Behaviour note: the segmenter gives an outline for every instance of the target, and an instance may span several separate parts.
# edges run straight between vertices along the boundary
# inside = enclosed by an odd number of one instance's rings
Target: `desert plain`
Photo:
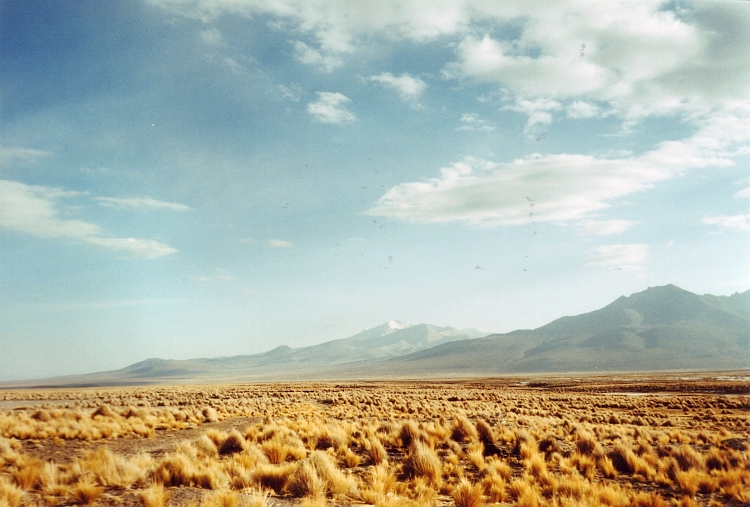
[[[750,505],[750,377],[747,372],[704,372],[698,373],[519,376],[479,379],[271,383],[207,385],[0,389],[0,507],[37,505],[289,507],[359,506],[400,507],[510,505],[526,506],[712,506]]]

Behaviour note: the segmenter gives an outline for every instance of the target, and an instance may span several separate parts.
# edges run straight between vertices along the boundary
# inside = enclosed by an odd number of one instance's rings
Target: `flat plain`
[[[747,372],[516,377],[430,381],[304,382],[290,383],[0,390],[0,506],[89,504],[94,505],[296,506],[309,507],[360,505],[411,507],[441,506],[478,507],[491,504],[529,506],[554,505],[664,506],[750,505],[750,378]]]

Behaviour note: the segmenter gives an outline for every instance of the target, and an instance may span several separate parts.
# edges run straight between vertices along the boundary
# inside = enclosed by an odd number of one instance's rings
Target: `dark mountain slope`
[[[692,369],[743,369],[750,366],[750,321],[741,311],[748,292],[718,300],[713,296],[699,296],[672,285],[667,285],[620,298],[600,310],[572,317],[563,317],[537,329],[490,336],[481,339],[448,344],[393,360],[393,369],[398,369],[397,364],[419,373],[451,373],[471,371],[480,374],[520,372],[602,371]]]

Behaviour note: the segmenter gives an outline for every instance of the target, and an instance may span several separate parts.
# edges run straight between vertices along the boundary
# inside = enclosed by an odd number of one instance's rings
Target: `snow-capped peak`
[[[388,330],[394,330],[392,331],[398,330],[405,329],[409,327],[409,325],[398,321],[392,320],[387,323]]]

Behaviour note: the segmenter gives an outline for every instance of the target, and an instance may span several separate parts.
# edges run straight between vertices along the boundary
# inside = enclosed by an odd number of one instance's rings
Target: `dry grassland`
[[[290,384],[0,391],[0,507],[31,505],[185,505],[230,507],[368,505],[379,507],[423,507],[437,505],[476,507],[492,504],[532,506],[644,506],[747,505],[750,501],[749,385],[746,379],[699,375],[688,379],[671,377],[593,377],[523,381],[516,379],[440,382],[306,383]]]

